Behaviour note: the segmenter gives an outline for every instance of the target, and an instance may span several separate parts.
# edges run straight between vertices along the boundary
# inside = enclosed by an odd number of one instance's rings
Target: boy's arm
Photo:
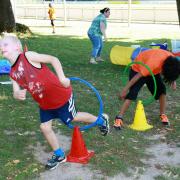
[[[127,93],[131,86],[132,87],[142,76],[142,74],[138,73],[127,83],[127,84],[123,89],[120,96],[122,100],[123,99],[125,98]]]
[[[48,63],[52,65],[55,70],[56,73],[59,79],[59,80],[63,86],[67,88],[68,87],[70,86],[70,81],[69,79],[65,77],[62,67],[61,63],[60,63],[59,59],[53,56],[44,54],[39,54],[35,52],[30,52],[30,51],[26,53],[26,56],[30,62],[35,63],[37,66],[41,64],[39,63]]]
[[[21,90],[19,84],[18,86],[17,82],[11,79],[12,80],[13,88],[13,97],[16,99],[21,100],[25,100],[26,98],[26,89]]]

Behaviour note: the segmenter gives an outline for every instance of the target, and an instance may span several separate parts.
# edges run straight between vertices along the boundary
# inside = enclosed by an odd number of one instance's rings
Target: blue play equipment
[[[8,60],[4,59],[0,59],[0,77],[3,77],[0,79],[4,79],[4,76],[8,76],[10,72],[11,68],[11,65]],[[5,80],[1,81],[0,80],[0,84],[11,84],[11,81],[7,80],[9,81],[3,81]]]
[[[147,50],[151,48],[139,47],[137,48],[133,51],[133,52],[131,56],[131,60],[134,61],[137,56],[142,52]]]
[[[11,65],[8,60],[4,59],[1,59],[0,62],[0,74],[9,74],[11,69]]]
[[[166,42],[162,44],[160,43],[152,43],[149,45],[153,48],[154,47],[159,47],[159,49],[167,50],[168,48],[168,44]]]
[[[99,111],[98,116],[96,121],[90,124],[80,127],[81,132],[82,131],[87,130],[95,126],[97,126],[97,123],[102,115],[103,111],[103,102],[101,97],[99,93],[94,86],[85,80],[82,79],[77,77],[70,77],[69,79],[72,81],[78,81],[83,84],[84,84],[90,88],[96,95],[97,98],[99,102]],[[67,126],[72,129],[75,127],[70,123],[68,123]]]

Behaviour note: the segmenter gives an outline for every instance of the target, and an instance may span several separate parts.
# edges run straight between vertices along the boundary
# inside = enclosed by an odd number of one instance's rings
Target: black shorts
[[[51,25],[54,26],[54,19],[49,20],[51,21]]]
[[[128,93],[125,99],[134,100],[136,100],[139,92],[143,85],[146,84],[148,88],[152,95],[153,93],[154,95],[154,82],[152,76],[146,76],[141,78],[130,88]],[[155,99],[158,100],[161,94],[166,94],[166,88],[160,75],[161,74],[156,74],[158,75],[154,75],[156,80],[157,87],[157,91],[156,94]],[[129,75],[129,80],[130,80],[138,73],[136,72],[131,69]]]

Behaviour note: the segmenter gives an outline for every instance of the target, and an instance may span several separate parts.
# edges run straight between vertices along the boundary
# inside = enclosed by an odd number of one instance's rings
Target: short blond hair
[[[4,35],[0,41],[3,41],[7,39],[11,41],[12,41],[12,42],[17,44],[21,51],[23,50],[21,41],[20,41],[16,35],[10,34],[12,35]]]

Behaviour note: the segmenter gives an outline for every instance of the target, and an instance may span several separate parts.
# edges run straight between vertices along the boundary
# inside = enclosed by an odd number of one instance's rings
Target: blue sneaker
[[[99,127],[99,131],[100,130],[102,135],[105,136],[108,134],[110,129],[109,124],[109,118],[107,114],[102,114],[102,117],[104,121],[102,126],[101,124]]]
[[[45,167],[46,169],[51,170],[55,169],[60,163],[66,162],[66,157],[65,156],[61,157],[62,156],[56,156],[54,153],[52,157],[50,160],[49,159]]]

